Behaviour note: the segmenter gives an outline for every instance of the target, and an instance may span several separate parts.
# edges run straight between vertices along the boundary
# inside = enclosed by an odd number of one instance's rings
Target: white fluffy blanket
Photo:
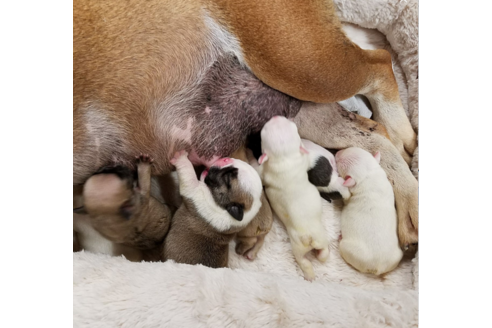
[[[233,243],[230,247],[229,269],[217,269],[172,263],[132,263],[121,257],[116,258],[84,252],[74,253],[74,327],[336,327],[414,327],[418,325],[418,258],[402,261],[397,269],[383,277],[361,274],[345,263],[338,253],[339,210],[323,200],[323,220],[330,243],[331,255],[325,265],[313,260],[316,280],[311,283],[304,280],[292,254],[287,234],[283,226],[276,219],[256,260],[251,262],[235,254]],[[387,1],[371,0],[362,2],[335,0],[342,20],[380,31],[385,34],[389,43],[374,31],[357,32],[354,26],[347,27],[348,34],[364,47],[386,48],[394,54],[394,70],[398,80],[403,102],[414,127],[418,130],[418,29],[418,1],[393,0]],[[412,168],[417,177],[418,169],[418,152]]]

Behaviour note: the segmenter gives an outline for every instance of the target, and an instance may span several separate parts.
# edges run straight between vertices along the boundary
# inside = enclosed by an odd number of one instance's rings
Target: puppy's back
[[[403,254],[398,244],[397,229],[397,216],[394,204],[394,195],[390,184],[383,170],[379,168],[351,189],[352,196],[342,210],[341,219],[342,240],[339,247],[342,257],[359,271],[378,275],[393,270],[398,264]]]
[[[174,215],[169,232],[162,246],[162,261],[171,260],[180,263],[193,264],[200,264],[214,268],[226,267],[228,259],[228,242],[232,239],[233,235],[226,237],[214,231],[203,218],[199,217],[191,211],[183,204]]]

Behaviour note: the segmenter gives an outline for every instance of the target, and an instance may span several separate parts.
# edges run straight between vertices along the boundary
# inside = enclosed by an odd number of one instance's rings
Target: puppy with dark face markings
[[[251,166],[240,160],[228,158],[223,158],[215,162],[209,169],[202,172],[198,181],[195,171],[186,151],[180,151],[175,154],[171,162],[176,168],[179,179],[179,187],[183,202],[173,218],[169,232],[163,244],[162,253],[162,260],[173,260],[179,263],[200,264],[214,268],[226,267],[228,262],[228,251],[229,243],[234,237],[237,232],[245,228],[257,214],[262,204],[261,200],[262,186],[259,176]]]
[[[310,165],[308,173],[309,182],[316,186],[322,198],[328,201],[339,199],[348,199],[350,196],[350,192],[348,188],[343,185],[344,179],[339,176],[337,169],[335,157],[333,154],[326,149],[307,139],[300,139],[304,147],[309,153]]]
[[[81,214],[88,214],[92,226],[104,237],[114,243],[141,250],[150,250],[160,245],[169,229],[171,213],[168,207],[150,195],[151,185],[151,159],[146,154],[138,157],[137,172],[139,178],[135,179],[135,174],[130,169],[121,166],[104,168],[89,178],[83,186],[83,206],[74,209],[74,213]]]
[[[273,214],[269,203],[263,190],[262,189],[261,200],[262,205],[258,213],[248,225],[242,230],[237,233],[236,238],[236,246],[235,250],[238,255],[242,255],[250,260],[254,260],[258,252],[262,246],[266,235],[271,229],[273,222]],[[247,163],[255,160],[254,156],[251,150],[248,149],[243,146],[233,153],[230,157],[239,159]]]

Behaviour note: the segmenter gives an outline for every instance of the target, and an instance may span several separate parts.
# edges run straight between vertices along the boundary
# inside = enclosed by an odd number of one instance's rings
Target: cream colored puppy
[[[316,257],[322,262],[326,261],[329,255],[328,242],[324,227],[321,223],[322,205],[320,196],[316,187],[309,182],[307,172],[310,166],[310,159],[307,152],[302,145],[295,123],[281,116],[275,116],[265,124],[261,132],[262,155],[259,160],[258,171],[265,187],[265,191],[272,208],[285,226],[289,235],[294,256],[304,274],[305,279],[313,280],[315,276],[311,262],[305,256],[310,250],[315,250]]]
[[[379,163],[380,159],[379,151],[373,156],[365,150],[356,147],[352,147],[337,152],[336,159],[339,175],[345,179],[344,185],[350,189],[351,198],[346,200],[341,216],[341,227],[342,237],[339,247],[340,252],[345,261],[361,272],[379,275],[393,270],[399,263],[403,255],[402,251],[399,246],[397,232],[397,215],[395,207],[395,201],[392,187]]]

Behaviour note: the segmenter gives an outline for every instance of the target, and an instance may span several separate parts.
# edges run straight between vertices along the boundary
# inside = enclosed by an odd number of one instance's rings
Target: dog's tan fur
[[[168,173],[172,168],[169,162],[174,151],[182,145],[162,136],[174,124],[185,130],[186,122],[163,122],[159,119],[164,108],[172,115],[182,110],[181,103],[192,96],[193,86],[204,71],[215,59],[220,47],[205,19],[207,15],[239,41],[239,51],[243,56],[244,62],[259,79],[277,90],[306,101],[327,102],[345,99],[358,93],[366,95],[372,104],[375,119],[386,127],[388,134],[396,149],[377,136],[378,130],[366,132],[368,124],[359,118],[352,120],[337,114],[335,107],[325,107],[324,116],[311,121],[312,115],[302,109],[295,118],[304,124],[299,129],[301,136],[325,147],[338,148],[350,146],[359,146],[370,151],[383,148],[393,156],[383,157],[382,164],[394,186],[399,218],[399,237],[402,244],[416,242],[418,230],[418,189],[416,181],[409,181],[410,171],[403,164],[402,155],[408,163],[416,145],[416,137],[404,112],[393,73],[389,54],[382,50],[366,51],[353,44],[342,31],[330,0],[295,1],[291,0],[264,1],[260,0],[184,0],[179,2],[170,0],[148,1],[143,0],[117,1],[75,0],[74,5],[74,124],[74,184],[82,183],[103,164],[116,160],[131,163],[132,154],[142,151],[154,154],[156,175]],[[331,132],[328,127],[339,124],[341,128]],[[360,135],[361,130],[371,136]],[[336,121],[327,121],[328,116]]]
[[[258,0],[248,1],[226,0],[214,0],[211,8],[221,20],[239,38],[248,65],[256,76],[265,83],[276,89],[302,100],[324,103],[340,101],[357,94],[365,94],[373,105],[375,119],[386,126],[392,140],[409,162],[410,156],[404,152],[403,145],[411,156],[416,146],[416,136],[405,114],[399,95],[397,83],[393,74],[390,54],[384,50],[363,50],[352,42],[343,32],[332,1],[323,0],[299,1],[284,0],[280,1],[268,1]],[[393,112],[388,112],[381,103],[389,103],[393,105]]]
[[[262,205],[258,213],[248,225],[248,226],[236,234],[236,246],[235,250],[238,255],[243,255],[250,260],[254,260],[256,257],[258,252],[263,244],[266,235],[270,230],[273,223],[273,214],[269,203],[264,191],[262,191],[261,200]],[[244,146],[235,151],[230,157],[239,159],[247,163],[254,159],[251,152],[249,157]]]

